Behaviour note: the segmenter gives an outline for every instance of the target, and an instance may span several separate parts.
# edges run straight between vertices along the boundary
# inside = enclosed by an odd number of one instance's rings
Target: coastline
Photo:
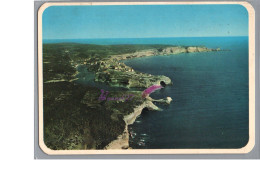
[[[220,49],[211,49],[204,47],[190,47],[159,45],[135,45],[113,46],[69,44],[49,44],[44,46],[44,70],[45,74],[44,78],[45,102],[45,114],[47,119],[45,119],[45,142],[49,148],[58,149],[129,149],[129,138],[128,125],[133,124],[135,120],[142,112],[145,107],[151,110],[161,110],[152,103],[155,102],[170,104],[172,99],[169,97],[163,99],[155,100],[149,97],[145,99],[142,98],[141,91],[132,91],[131,88],[137,88],[143,90],[153,85],[158,85],[163,82],[167,85],[172,85],[171,79],[163,75],[154,75],[136,71],[132,68],[124,64],[123,61],[128,59],[164,55],[173,55],[182,53],[205,52],[220,51]],[[112,97],[119,97],[124,94],[134,93],[136,97],[131,102],[113,101],[103,102],[98,100],[100,93],[99,89],[90,85],[83,86],[74,81],[78,79],[76,76],[79,72],[77,68],[78,65],[85,65],[88,71],[94,72],[94,81],[102,82],[107,84],[112,87],[123,87],[129,90],[109,91]],[[70,115],[77,116],[74,123],[63,123],[64,115]],[[63,134],[61,138],[53,131],[53,126],[59,126],[56,130]],[[56,105],[68,108],[69,109],[55,110],[52,105]],[[67,134],[62,130],[65,127],[72,132]],[[95,117],[89,117],[86,113],[95,113]],[[64,74],[65,69],[68,73]],[[54,142],[57,139],[59,143]],[[78,124],[84,122],[82,125]]]
[[[134,58],[146,57],[153,56],[168,55],[172,55],[184,53],[204,52],[220,51],[220,48],[214,49],[209,48],[205,47],[191,46],[187,47],[179,46],[170,46],[172,47],[168,47],[156,49],[151,49],[138,51],[133,53],[118,55],[111,56],[111,60],[117,60],[117,61]]]
[[[95,73],[95,81],[97,81],[109,84],[110,86],[123,87],[130,89],[131,88],[146,88],[155,84],[160,84],[160,82],[164,82],[167,85],[173,84],[170,78],[163,75],[153,75],[136,71],[132,68],[126,65],[122,61],[124,60],[136,58],[165,55],[174,55],[184,53],[207,52],[220,51],[220,48],[215,49],[211,49],[206,47],[200,47],[196,46],[192,47],[172,46],[170,47],[162,47],[156,48],[137,51],[136,52],[117,55],[111,55],[107,58],[105,58],[100,60],[96,60],[86,59],[83,64],[87,65],[89,70]]]
[[[170,104],[172,100],[169,96],[166,100],[161,99],[159,100],[155,100],[149,97],[148,97],[146,101],[142,104],[136,107],[132,113],[128,115],[124,116],[125,126],[125,128],[122,134],[118,136],[116,140],[114,140],[107,145],[104,149],[108,150],[115,149],[132,149],[129,145],[129,136],[128,125],[129,125],[133,124],[138,116],[141,115],[142,111],[144,108],[148,108],[150,110],[160,110],[157,106],[153,104],[153,101],[158,102]],[[140,51],[133,53],[118,55],[111,56],[110,59],[113,62],[117,62],[133,58],[147,57],[151,56],[166,55],[174,55],[182,53],[206,52],[219,51],[221,50],[219,49],[211,49],[204,47],[168,47],[159,52],[155,49]],[[132,72],[135,70],[131,69],[129,70]],[[158,82],[154,84],[161,84]],[[169,84],[171,83],[167,83],[165,84]]]

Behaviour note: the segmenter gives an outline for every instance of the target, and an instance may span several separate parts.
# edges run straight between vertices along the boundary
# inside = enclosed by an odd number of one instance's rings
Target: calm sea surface
[[[156,75],[164,75],[170,77],[174,84],[151,94],[152,98],[158,99],[170,96],[174,101],[169,105],[156,104],[164,111],[148,111],[144,110],[140,116],[133,125],[129,126],[131,135],[130,146],[134,148],[147,149],[190,148],[240,148],[246,145],[248,141],[248,37],[221,37],[219,38],[179,38],[123,39],[85,40],[61,41],[61,40],[55,42],[71,42],[102,44],[163,44],[184,45],[189,46],[194,45],[225,49],[230,50],[217,52],[183,54],[167,56],[159,56],[134,59],[123,61],[128,65],[139,71],[149,73]],[[56,43],[53,41],[44,41],[50,43]]]

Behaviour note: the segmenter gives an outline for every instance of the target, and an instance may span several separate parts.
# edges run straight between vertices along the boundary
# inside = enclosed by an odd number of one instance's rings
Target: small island
[[[163,83],[167,86],[172,84],[172,79],[163,75],[155,75],[139,72],[124,64],[124,60],[128,59],[164,55],[174,55],[182,53],[207,52],[220,51],[220,49],[212,49],[204,47],[194,46],[149,45],[96,45],[72,43],[60,43],[56,44],[43,44],[43,78],[44,82],[43,86],[44,92],[44,141],[47,146],[53,150],[106,149],[129,149],[129,140],[128,125],[133,124],[137,116],[139,116],[144,108],[151,110],[161,110],[152,102],[159,102],[165,104],[170,104],[171,98],[156,100],[149,97],[146,99],[142,99],[142,90],[152,85]],[[77,83],[78,65],[84,65],[90,72],[94,73],[94,77],[93,81],[103,83],[112,87],[121,87],[125,89],[109,91],[109,96],[118,98],[130,94],[134,96],[132,100],[120,99],[112,101],[100,100],[99,97],[101,92],[99,88],[88,85],[84,85]],[[131,90],[135,88],[140,90]]]

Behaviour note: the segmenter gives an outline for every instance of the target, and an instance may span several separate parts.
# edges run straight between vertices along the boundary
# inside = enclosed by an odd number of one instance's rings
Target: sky
[[[114,5],[110,6],[51,6],[44,10],[43,17],[43,39],[74,39],[109,38],[142,38],[165,37],[210,37],[233,36],[248,36],[248,13],[245,7],[241,5],[126,5]]]

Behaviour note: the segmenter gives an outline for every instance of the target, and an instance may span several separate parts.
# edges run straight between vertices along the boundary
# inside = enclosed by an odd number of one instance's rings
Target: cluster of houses
[[[119,62],[114,61],[116,60],[110,60],[112,59],[108,60],[107,62],[103,61],[92,61],[91,63],[91,60],[85,60],[83,64],[93,66],[98,66],[97,71],[102,72],[102,71],[106,73],[109,73],[109,71],[113,70],[127,72],[134,72],[134,69],[130,67],[125,65],[126,64]]]

